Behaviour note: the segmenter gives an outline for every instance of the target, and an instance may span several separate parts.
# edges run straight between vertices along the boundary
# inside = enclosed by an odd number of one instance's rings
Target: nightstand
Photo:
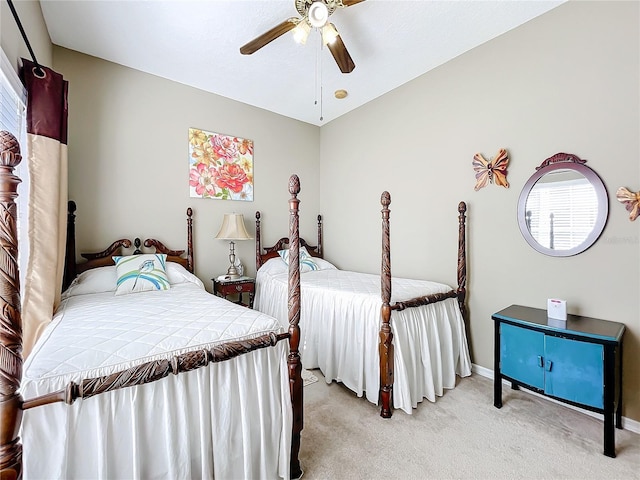
[[[538,393],[572,405],[604,415],[604,455],[615,458],[615,427],[622,429],[622,341],[626,326],[621,323],[568,314],[566,321],[559,324],[548,318],[547,310],[514,305],[491,315],[494,322],[494,407],[502,408],[502,379],[509,381],[515,390],[521,386]]]
[[[213,283],[213,293],[218,296],[226,299],[229,295],[238,295],[238,300],[233,302],[253,309],[253,304],[255,289],[255,279],[248,277],[240,277],[240,278],[229,280],[224,280],[212,279]],[[242,300],[244,293],[248,293],[249,297],[248,303],[244,303]]]

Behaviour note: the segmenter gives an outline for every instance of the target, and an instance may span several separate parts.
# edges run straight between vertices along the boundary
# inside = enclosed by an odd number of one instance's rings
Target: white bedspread
[[[122,389],[75,402],[71,407],[61,403],[34,408],[25,412],[21,435],[24,443],[24,478],[168,478],[288,478],[292,419],[286,360],[289,345],[283,340],[275,347],[258,350],[227,361],[144,385]],[[273,318],[213,296],[195,283],[174,284],[165,292],[146,292],[117,296],[110,292],[73,296],[64,300],[25,364],[21,391],[24,399],[63,389],[69,382],[106,375],[141,363],[211,346],[231,340],[257,336],[271,331],[282,332],[284,328]]]
[[[379,389],[379,358],[378,349],[381,315],[380,276],[328,268],[330,269],[301,273],[301,345],[302,363],[305,368],[320,368],[327,382],[335,380],[343,383],[357,394],[377,404]],[[443,394],[443,388],[455,388],[456,375],[467,376],[472,373],[464,322],[456,299],[448,299],[435,304],[393,312],[391,318],[395,359],[393,406],[410,413],[424,397],[431,401]],[[284,326],[287,322],[287,274],[272,268],[261,268],[257,274],[255,304],[257,309],[279,319]],[[392,282],[392,303],[434,293],[451,291],[451,287],[440,283],[394,278]]]

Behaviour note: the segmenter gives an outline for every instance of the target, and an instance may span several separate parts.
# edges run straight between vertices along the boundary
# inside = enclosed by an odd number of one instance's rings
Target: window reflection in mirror
[[[522,235],[532,248],[549,256],[570,256],[580,253],[588,248],[597,240],[604,228],[608,214],[608,198],[605,186],[599,176],[590,168],[585,165],[586,161],[572,154],[559,153],[545,160],[524,186],[518,201],[518,222]]]
[[[583,175],[573,170],[564,169],[548,173],[538,180],[527,197],[525,214],[528,229],[535,240],[541,245],[547,248],[557,250],[569,250],[584,242],[593,229],[598,213],[598,202],[595,189]]]

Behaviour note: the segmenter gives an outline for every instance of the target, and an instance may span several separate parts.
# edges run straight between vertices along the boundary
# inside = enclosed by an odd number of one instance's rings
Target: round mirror
[[[537,251],[552,256],[571,256],[582,252],[591,246],[603,231],[608,216],[608,199],[606,189],[602,181],[594,171],[585,165],[586,161],[572,154],[559,153],[544,161],[533,176],[526,183],[520,195],[518,203],[518,221],[521,232],[527,242]]]

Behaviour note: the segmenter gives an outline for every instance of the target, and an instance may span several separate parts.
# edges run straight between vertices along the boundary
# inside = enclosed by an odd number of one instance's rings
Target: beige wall
[[[566,298],[570,312],[621,322],[627,326],[624,342],[624,416],[640,421],[640,223],[629,221],[627,212],[614,196],[618,186],[640,191],[640,73],[639,2],[569,2],[322,127],[321,136],[321,210],[325,219],[326,257],[343,268],[378,272],[380,260],[380,232],[380,194],[385,189],[391,192],[392,271],[395,275],[433,279],[455,285],[457,205],[460,200],[468,201],[469,311],[472,354],[475,363],[493,370],[493,326],[491,314],[513,303],[544,308],[549,297]],[[517,199],[524,184],[544,159],[558,152],[571,152],[583,157],[602,178],[609,192],[609,219],[601,238],[592,248],[573,258],[551,258],[534,251],[521,237],[516,218]],[[509,189],[490,185],[474,193],[475,180],[471,162],[476,151],[492,158],[502,146],[510,152]],[[363,238],[361,246],[354,243],[355,237]]]
[[[243,213],[248,232],[255,233],[255,210],[262,211],[262,231],[267,241],[273,242],[288,232],[288,181],[290,174],[295,173],[301,177],[301,211],[315,213],[319,210],[319,128],[161,78],[59,47],[54,47],[54,66],[69,82],[69,198],[77,202],[77,250],[93,251],[105,248],[105,242],[124,237],[157,238],[171,248],[184,248],[186,244],[186,208],[194,209],[194,237],[196,273],[211,291],[211,278],[224,273],[228,267],[229,243],[213,238],[219,230],[224,213]],[[247,138],[254,141],[254,202],[247,202],[189,198],[188,131],[190,127]],[[251,274],[255,272],[255,246],[253,241],[236,242],[236,253]],[[315,233],[315,219],[306,214],[300,228],[309,236]]]
[[[22,0],[13,2],[30,44],[39,63],[46,66],[52,66],[52,46],[38,0]],[[21,65],[20,58],[32,58],[21,35],[7,2],[3,0],[0,4],[0,45],[17,73]]]

